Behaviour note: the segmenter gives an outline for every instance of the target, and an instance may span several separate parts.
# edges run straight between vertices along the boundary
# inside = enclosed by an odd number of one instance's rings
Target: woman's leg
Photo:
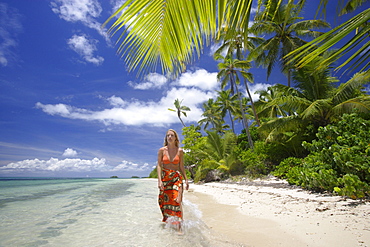
[[[183,192],[183,188],[182,183],[179,187],[178,195],[176,199],[174,200],[178,203],[181,204],[182,202]]]

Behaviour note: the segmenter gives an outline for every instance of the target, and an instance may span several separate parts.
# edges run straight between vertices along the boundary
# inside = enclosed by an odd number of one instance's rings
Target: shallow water
[[[212,233],[201,219],[201,214],[196,205],[185,199],[183,207],[184,211],[184,221],[183,225],[184,235],[178,235],[175,230],[161,222],[161,214],[157,202],[157,195],[156,181],[148,179],[37,179],[21,180],[17,179],[9,180],[0,179],[0,246],[153,246],[221,246],[239,246],[223,239],[219,236]]]

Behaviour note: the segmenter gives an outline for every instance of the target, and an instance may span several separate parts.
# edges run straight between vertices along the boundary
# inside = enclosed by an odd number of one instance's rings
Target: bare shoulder
[[[160,153],[164,151],[165,149],[166,151],[166,147],[164,147],[166,146],[162,147],[157,151]]]
[[[185,153],[184,152],[182,148],[179,148],[178,152],[181,154]]]

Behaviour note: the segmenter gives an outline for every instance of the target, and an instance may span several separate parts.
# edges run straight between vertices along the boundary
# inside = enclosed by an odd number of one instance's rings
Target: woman
[[[171,223],[177,225],[180,232],[181,230],[181,221],[183,217],[182,212],[182,206],[181,206],[183,195],[183,179],[185,179],[185,189],[187,190],[189,186],[183,163],[183,151],[179,146],[179,139],[176,131],[169,129],[166,133],[164,141],[164,147],[160,148],[158,152],[157,172],[158,174],[158,188],[160,189],[159,200],[159,204],[163,217],[163,222],[167,222],[170,216]]]

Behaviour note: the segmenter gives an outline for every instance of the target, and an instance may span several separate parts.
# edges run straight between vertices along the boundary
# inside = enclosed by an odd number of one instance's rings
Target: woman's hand
[[[164,190],[164,188],[163,184],[161,180],[159,180],[158,183],[158,187],[160,190]]]
[[[189,185],[188,180],[185,180],[185,189],[188,190],[189,189]]]

